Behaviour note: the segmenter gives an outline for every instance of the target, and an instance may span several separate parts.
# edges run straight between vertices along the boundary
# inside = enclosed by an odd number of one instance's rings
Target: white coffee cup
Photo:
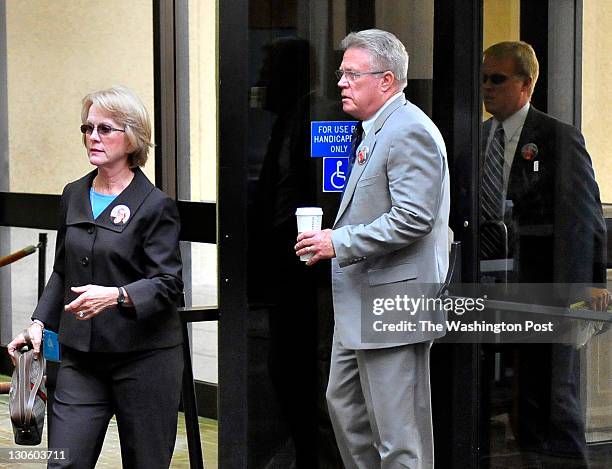
[[[299,207],[296,211],[298,235],[306,231],[319,230],[321,229],[322,222],[323,210],[319,207]],[[301,261],[306,261],[313,257],[314,253],[309,253],[299,257]]]

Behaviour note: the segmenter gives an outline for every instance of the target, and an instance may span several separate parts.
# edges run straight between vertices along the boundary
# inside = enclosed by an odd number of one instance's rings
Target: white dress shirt
[[[362,122],[362,125],[364,133],[361,142],[360,146],[358,147],[359,149],[371,131],[375,121],[389,105],[397,99],[404,95],[403,90],[397,93],[388,99],[381,107],[371,118],[366,120]]]

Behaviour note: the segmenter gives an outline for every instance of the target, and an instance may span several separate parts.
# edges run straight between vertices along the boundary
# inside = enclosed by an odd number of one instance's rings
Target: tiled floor
[[[38,469],[45,466],[44,464],[22,463],[18,464],[8,461],[8,448],[17,450],[27,448],[36,448],[41,449],[46,448],[46,435],[41,445],[34,447],[22,447],[15,445],[13,438],[12,428],[8,411],[8,395],[0,395],[0,469]],[[200,417],[200,432],[204,454],[205,464],[206,469],[217,469],[217,421]],[[120,448],[116,423],[113,418],[107,432],[101,456],[96,467],[101,468],[121,468]],[[188,452],[186,439],[184,415],[180,413],[179,419],[177,439],[171,467],[176,469],[183,468],[189,468]],[[0,376],[0,381],[9,381],[8,377]]]

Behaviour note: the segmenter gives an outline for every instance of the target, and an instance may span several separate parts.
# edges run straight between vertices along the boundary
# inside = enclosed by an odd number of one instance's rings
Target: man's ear
[[[522,90],[523,91],[527,93],[529,93],[530,90],[533,82],[533,79],[530,77],[524,77],[523,81]]]
[[[385,92],[389,90],[389,89],[393,87],[396,81],[393,72],[389,71],[385,71],[381,82],[381,89]]]

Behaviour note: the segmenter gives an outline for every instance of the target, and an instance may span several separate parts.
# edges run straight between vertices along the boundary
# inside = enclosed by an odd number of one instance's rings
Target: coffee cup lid
[[[322,208],[318,207],[298,207],[296,211],[296,215],[300,216],[305,215],[321,215],[324,213],[323,212]]]

